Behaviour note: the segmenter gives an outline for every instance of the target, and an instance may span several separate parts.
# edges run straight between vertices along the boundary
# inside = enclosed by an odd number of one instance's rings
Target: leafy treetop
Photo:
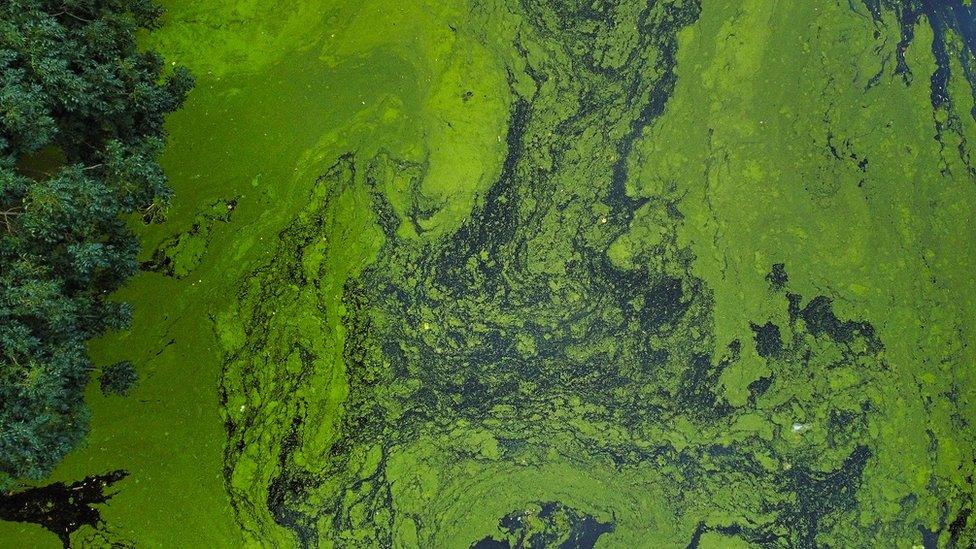
[[[131,315],[127,305],[105,299],[137,270],[138,241],[126,227],[124,216],[139,211],[151,217],[170,196],[157,158],[164,144],[163,117],[180,107],[193,82],[188,70],[180,67],[168,70],[158,54],[137,49],[136,31],[156,27],[161,9],[149,0],[5,0],[0,3],[0,490],[18,478],[38,479],[46,475],[85,435],[89,416],[82,397],[92,369],[84,342],[109,330],[125,328]]]

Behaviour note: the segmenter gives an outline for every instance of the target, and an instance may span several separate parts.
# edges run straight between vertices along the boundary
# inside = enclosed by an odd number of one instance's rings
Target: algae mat
[[[85,519],[62,535],[76,546],[569,547],[970,547],[976,542],[973,506],[976,303],[976,168],[970,140],[976,138],[976,29],[972,9],[958,2],[866,0],[862,2],[481,0],[446,2],[170,1],[166,25],[146,41],[195,71],[200,81],[185,109],[169,120],[170,144],[164,161],[177,197],[164,225],[142,227],[144,272],[120,294],[137,308],[134,328],[92,344],[98,360],[134,359],[143,378],[130,398],[91,397],[95,417],[88,446],[69,457],[48,485],[24,494]],[[59,545],[58,538],[31,522],[0,522],[0,546]]]

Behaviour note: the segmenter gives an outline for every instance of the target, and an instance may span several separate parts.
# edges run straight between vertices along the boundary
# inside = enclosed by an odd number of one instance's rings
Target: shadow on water
[[[40,487],[0,495],[0,520],[37,524],[58,536],[65,548],[70,547],[70,534],[84,526],[98,528],[102,521],[100,512],[95,505],[105,503],[114,496],[105,489],[128,476],[128,472],[120,469],[100,475],[93,475],[68,485],[60,482]]]

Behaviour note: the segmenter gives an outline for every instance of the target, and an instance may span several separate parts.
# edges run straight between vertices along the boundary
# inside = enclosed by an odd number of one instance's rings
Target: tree
[[[100,387],[103,394],[110,395],[108,394],[122,395],[127,394],[138,381],[138,374],[133,364],[129,361],[122,361],[111,365],[103,369],[100,378]]]
[[[164,116],[180,107],[192,85],[192,77],[185,68],[167,69],[158,54],[137,49],[135,32],[155,28],[162,11],[149,0],[5,0],[0,3],[0,490],[18,478],[42,479],[86,435],[89,414],[82,397],[93,369],[86,352],[86,341],[109,330],[125,328],[130,318],[129,306],[106,298],[137,271],[138,241],[126,227],[125,216],[136,212],[151,213],[170,196],[165,177],[156,160],[164,144]]]

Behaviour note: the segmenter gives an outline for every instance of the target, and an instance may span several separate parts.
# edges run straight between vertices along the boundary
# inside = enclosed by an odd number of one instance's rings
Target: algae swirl
[[[165,0],[168,14],[146,44],[199,76],[185,108],[168,120],[169,146],[161,160],[175,193],[164,224],[135,225],[143,242],[142,271],[117,297],[134,305],[133,329],[91,343],[96,363],[133,362],[141,377],[127,398],[91,393],[91,443],[73,453],[43,486],[8,495],[0,545],[195,547],[744,548],[882,547],[961,548],[976,545],[973,475],[976,471],[976,225],[970,221],[976,208],[976,9],[958,0],[779,1],[635,0]],[[75,486],[90,492],[59,507]]]
[[[790,285],[791,263],[765,262],[764,272],[753,274],[754,298],[767,304],[759,317],[740,310],[737,321],[750,328],[735,338],[717,336],[715,291],[696,269],[697,252],[682,232],[689,223],[688,184],[662,168],[649,175],[646,143],[665,140],[654,131],[676,90],[679,35],[699,22],[703,8],[697,1],[561,3],[522,1],[472,3],[469,19],[453,33],[493,50],[502,41],[510,97],[504,156],[496,176],[455,224],[432,221],[448,200],[423,191],[431,161],[422,153],[409,158],[381,149],[369,155],[349,150],[320,175],[304,210],[279,234],[273,258],[240,281],[235,307],[217,321],[227,351],[221,384],[229,442],[225,455],[225,477],[240,524],[254,541],[290,534],[303,546],[491,547],[698,546],[704,540],[767,547],[872,546],[887,540],[939,536],[916,517],[935,500],[946,517],[965,517],[972,502],[955,494],[972,488],[935,476],[920,492],[900,491],[898,508],[867,505],[866,472],[882,446],[890,394],[902,373],[890,363],[885,343],[870,321],[838,315],[831,292],[802,295]],[[800,174],[793,185],[816,201],[827,201],[850,179],[844,168],[830,166],[829,157],[816,174]],[[871,158],[829,129],[824,141],[829,156],[863,174]],[[714,150],[715,128],[709,128],[703,141]],[[476,100],[472,92],[457,90],[461,102]],[[716,159],[702,161],[707,181]],[[946,538],[957,545],[961,527]],[[874,24],[885,24],[878,5]]]

